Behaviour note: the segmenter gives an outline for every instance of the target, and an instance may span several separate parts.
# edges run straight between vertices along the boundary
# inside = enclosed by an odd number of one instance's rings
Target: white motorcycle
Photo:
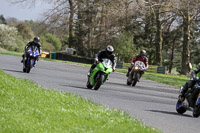
[[[127,81],[127,85],[131,85],[132,83],[132,86],[135,86],[138,81],[139,83],[140,76],[141,78],[141,73],[143,73],[146,69],[146,68],[145,64],[141,61],[135,61],[137,62],[130,64],[133,66],[130,72],[129,71],[129,75]]]

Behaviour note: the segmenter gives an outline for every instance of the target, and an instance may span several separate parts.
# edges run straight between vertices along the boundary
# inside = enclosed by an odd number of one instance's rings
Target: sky
[[[26,20],[31,20],[31,19],[35,21],[40,20],[41,20],[42,16],[42,13],[46,11],[48,10],[46,9],[50,9],[52,5],[44,2],[41,2],[37,1],[37,3],[31,7],[30,8],[30,4],[26,3],[27,4],[21,4],[15,5],[8,2],[10,0],[0,0],[0,16],[1,14],[6,18],[13,17],[18,19],[19,20],[23,21]]]

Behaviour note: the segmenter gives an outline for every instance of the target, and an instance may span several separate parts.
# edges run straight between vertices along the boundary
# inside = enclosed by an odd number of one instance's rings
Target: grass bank
[[[153,128],[146,126],[138,121],[133,119],[125,113],[116,109],[111,110],[95,103],[89,100],[87,100],[73,94],[66,93],[50,90],[46,90],[42,88],[27,80],[16,78],[3,72],[0,69],[0,132],[11,132],[9,133],[30,132],[38,133],[45,132],[53,132],[60,133],[58,132],[81,133],[112,133],[131,133],[129,132],[138,133],[156,133],[161,132]]]

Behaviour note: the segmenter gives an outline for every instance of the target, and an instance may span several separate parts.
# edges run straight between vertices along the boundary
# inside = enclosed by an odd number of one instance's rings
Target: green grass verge
[[[17,56],[22,56],[23,52],[16,52],[3,50],[0,50],[0,54],[12,55]]]
[[[23,79],[16,78],[0,70],[0,132],[5,133],[10,132],[8,133],[31,132],[36,133],[47,132],[64,133],[62,132],[77,133],[130,133],[130,132],[137,133],[156,133],[161,131],[146,126],[138,121],[131,118],[130,116],[123,112],[115,109],[109,109],[101,106],[89,100],[84,99],[79,96],[75,96],[74,94],[59,92],[51,90],[46,90],[42,88],[27,80]]]

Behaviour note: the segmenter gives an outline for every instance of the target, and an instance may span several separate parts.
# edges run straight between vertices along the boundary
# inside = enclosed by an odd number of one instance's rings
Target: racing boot
[[[90,67],[90,69],[87,75],[88,75],[89,78],[92,72],[92,69]]]
[[[23,53],[21,63],[25,62],[24,61],[24,59],[25,55]]]
[[[185,93],[187,92],[188,88],[188,84],[186,83],[185,85],[181,86],[180,91],[180,95],[178,97],[179,100],[183,102],[185,99]]]
[[[128,73],[127,71],[126,77],[128,77],[130,72],[131,68],[128,68]]]
[[[127,72],[126,77],[130,76],[129,75],[129,72]]]

